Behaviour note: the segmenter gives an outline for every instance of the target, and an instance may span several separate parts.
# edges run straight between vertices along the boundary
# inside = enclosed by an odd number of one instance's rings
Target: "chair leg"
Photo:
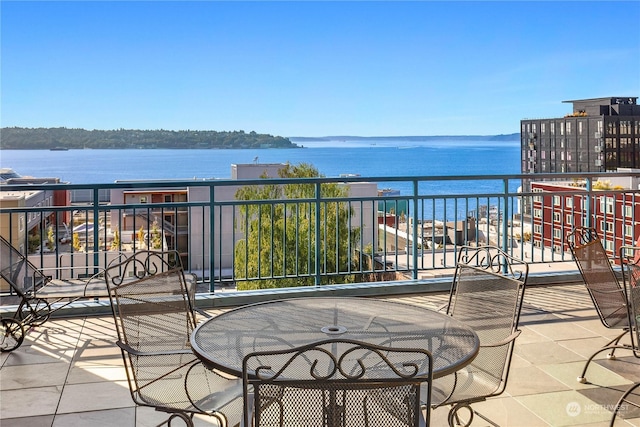
[[[631,347],[627,345],[620,345],[618,344],[624,335],[625,335],[629,332],[626,328],[623,332],[610,341],[604,346],[591,355],[591,356],[587,361],[580,376],[578,376],[577,381],[581,383],[586,383],[586,373],[589,366],[592,360],[600,353],[607,350],[612,350],[607,356],[609,360],[615,360],[615,356],[614,354],[615,350],[619,348],[626,349],[631,349]]]
[[[469,403],[458,403],[453,405],[449,412],[448,417],[448,421],[449,427],[469,427],[473,420],[474,416],[474,412]],[[465,421],[461,421],[461,418],[458,412],[463,409],[466,409],[468,412],[468,419]]]
[[[167,426],[170,427],[172,426],[172,421],[176,418],[180,418],[187,426],[188,427],[194,427],[194,424],[192,418],[188,415],[184,413],[178,412],[171,414],[166,422]]]
[[[451,408],[449,412],[448,419],[449,427],[469,427],[474,419],[474,416],[478,416],[491,425],[495,427],[500,427],[489,419],[481,414],[477,412],[473,409],[469,403],[457,403]],[[469,415],[467,420],[463,421],[458,413],[463,408],[467,410]]]
[[[632,405],[640,408],[639,404],[634,402],[628,401],[627,398],[632,392],[640,387],[640,382],[639,382],[632,385],[620,398],[616,404],[610,423],[610,427],[613,427],[615,422],[616,417],[620,409],[625,402]]]

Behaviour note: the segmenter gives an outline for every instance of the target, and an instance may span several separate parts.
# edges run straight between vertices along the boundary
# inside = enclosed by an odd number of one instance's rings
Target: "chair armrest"
[[[516,331],[504,339],[497,342],[486,344],[482,344],[481,343],[480,348],[494,347],[499,347],[508,344],[519,336],[521,332],[521,330],[516,330]]]
[[[190,349],[174,350],[169,350],[153,352],[141,352],[120,341],[116,341],[116,344],[124,351],[130,354],[137,356],[154,356],[165,355],[186,354],[190,354],[195,355]]]

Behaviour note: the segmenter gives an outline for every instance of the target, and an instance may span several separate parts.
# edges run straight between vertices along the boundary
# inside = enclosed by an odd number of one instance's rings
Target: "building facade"
[[[637,97],[611,97],[564,101],[573,105],[573,111],[561,118],[527,119],[521,121],[521,172],[525,174],[574,172],[596,172],[615,171],[619,167],[640,168],[640,107],[637,103]]]
[[[212,276],[231,276],[233,268],[234,250],[236,242],[244,237],[238,228],[237,219],[240,215],[235,206],[215,206],[213,216],[219,221],[215,230],[210,230],[208,219],[211,215],[209,205],[211,193],[208,187],[198,186],[187,186],[183,188],[163,188],[111,189],[110,199],[111,205],[124,207],[111,210],[110,221],[110,230],[120,230],[120,239],[123,244],[136,241],[138,234],[151,235],[154,226],[162,230],[163,248],[179,251],[183,263],[191,272],[202,272],[203,277],[211,259],[210,247],[207,242],[213,239],[215,248],[218,252],[214,257],[215,271]],[[262,176],[278,177],[278,171],[286,165],[279,163],[269,164],[231,164],[231,180],[258,179]],[[371,241],[372,231],[377,225],[374,220],[374,208],[372,204],[354,205],[351,226],[363,228],[363,245],[377,243]],[[348,189],[349,197],[377,198],[377,183],[343,183]],[[235,194],[242,186],[242,184],[217,187],[215,194],[215,202],[227,202],[236,200]],[[201,206],[188,209],[184,204],[196,204]],[[176,203],[175,208],[168,208],[166,203]],[[192,230],[201,230],[197,234]]]
[[[551,248],[557,253],[569,251],[567,236],[576,226],[592,227],[596,230],[610,258],[615,259],[619,257],[619,249],[623,246],[632,246],[640,236],[640,195],[636,192],[640,185],[640,177],[635,176],[600,179],[594,186],[594,191],[588,192],[584,182],[577,181],[565,182],[532,182],[532,192],[541,194],[533,197],[533,221],[532,240],[535,247],[542,248]],[[562,192],[566,192],[566,196],[561,195]]]

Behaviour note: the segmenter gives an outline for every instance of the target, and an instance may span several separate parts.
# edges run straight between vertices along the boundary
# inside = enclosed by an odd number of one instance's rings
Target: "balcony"
[[[608,426],[612,406],[622,392],[631,382],[640,380],[638,360],[620,351],[617,361],[608,361],[604,356],[591,366],[588,375],[591,384],[579,384],[576,380],[588,355],[612,334],[600,324],[584,286],[580,282],[551,286],[536,286],[527,288],[521,322],[522,333],[517,342],[508,385],[505,394],[473,406],[491,422],[476,417],[472,426]],[[1,357],[2,371],[0,414],[2,426],[67,426],[102,425],[143,426],[161,423],[163,415],[147,408],[135,408],[130,398],[118,347],[114,345],[113,319],[108,316],[84,316],[53,320],[31,331],[22,347],[9,354],[3,353]],[[437,307],[448,297],[443,291],[391,297],[409,303]],[[640,411],[631,409],[621,412],[625,418],[618,418],[616,425],[640,426]],[[446,425],[447,408],[433,410],[432,426]],[[198,425],[213,425],[210,420],[198,419]],[[211,315],[220,310],[210,310]]]
[[[596,226],[612,257],[618,247],[638,240],[636,223],[640,217],[639,187],[610,186],[606,191],[592,189],[602,174],[551,174],[534,176],[541,181],[534,191],[521,191],[522,180],[531,180],[531,175],[466,177],[331,178],[292,180],[269,180],[270,185],[305,184],[314,190],[312,196],[290,200],[236,200],[237,180],[88,185],[40,185],[42,192],[83,190],[95,196],[64,206],[0,206],[3,235],[26,254],[30,261],[55,275],[63,257],[73,253],[90,263],[89,251],[134,251],[151,246],[153,233],[162,235],[161,248],[180,250],[186,270],[198,276],[197,304],[212,314],[247,303],[276,298],[323,294],[391,298],[435,308],[445,302],[457,253],[462,245],[494,244],[531,263],[531,273],[521,320],[522,335],[518,338],[506,393],[473,407],[491,421],[476,417],[472,426],[607,426],[613,405],[627,385],[639,380],[638,359],[620,352],[615,362],[603,357],[590,367],[589,384],[579,384],[576,379],[588,355],[614,334],[601,325],[566,246],[565,235],[576,223]],[[155,425],[164,419],[162,414],[132,405],[106,300],[91,300],[71,305],[43,326],[30,330],[22,347],[0,356],[1,374],[0,422],[4,426]],[[328,254],[342,251],[336,242],[331,253],[318,226],[311,239],[295,221],[290,229],[296,240],[305,240],[309,254],[324,254],[304,260],[296,258],[290,269],[278,270],[276,256],[262,261],[270,268],[253,271],[235,266],[238,242],[244,240],[251,217],[242,215],[243,207],[260,206],[263,210],[290,212],[282,218],[293,218],[294,209],[313,213],[315,224],[323,224],[322,214],[328,206],[346,206],[346,229],[359,232],[343,240],[353,262],[329,263]],[[188,189],[190,199],[180,203],[126,204],[115,201],[113,194],[133,186],[150,191],[171,186]],[[188,232],[187,242],[177,240],[163,219],[176,211],[187,212],[188,224],[175,224]],[[283,280],[305,282],[305,286],[276,289],[241,290],[246,283]],[[399,195],[378,197],[377,192],[357,193],[373,183],[375,188],[395,186],[407,189]],[[322,186],[334,183],[341,186],[353,184],[347,197],[326,197]],[[451,181],[468,181],[468,191],[457,194],[443,194],[437,189]],[[615,425],[640,425],[640,411],[627,408]],[[64,233],[84,223],[100,224],[80,239]],[[442,408],[433,411],[432,426],[445,425],[447,410]],[[4,288],[2,316],[13,311],[11,292]],[[34,186],[0,186],[0,191],[34,190]],[[639,177],[634,173],[607,174],[607,180]],[[268,216],[260,229],[273,231],[276,217]],[[97,196],[108,190],[113,195],[110,203],[100,202]],[[128,227],[121,218],[125,212],[137,219]],[[241,185],[264,186],[265,180],[246,180]],[[285,241],[276,234],[268,234],[266,242]],[[346,282],[336,279],[342,276],[357,277],[360,281]],[[27,219],[37,219],[35,228],[26,229]],[[268,243],[268,253],[276,253],[276,243]],[[577,180],[587,183],[583,188],[572,185]],[[551,220],[557,212],[562,212],[557,223]],[[397,212],[397,206],[406,206],[406,212]],[[160,216],[154,229],[154,215]],[[200,419],[201,426],[212,421]],[[362,261],[369,254],[371,262]]]

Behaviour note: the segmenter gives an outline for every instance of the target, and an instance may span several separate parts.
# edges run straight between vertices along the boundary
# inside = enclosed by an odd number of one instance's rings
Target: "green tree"
[[[316,224],[316,203],[307,201],[296,202],[294,200],[315,198],[316,184],[299,184],[246,186],[236,192],[236,199],[248,201],[255,200],[279,200],[283,202],[270,204],[248,204],[240,208],[239,227],[246,237],[235,244],[234,277],[249,280],[236,283],[239,290],[315,285],[316,257],[319,257],[323,284],[353,282],[355,276],[348,274],[355,259],[349,249],[358,247],[360,228],[349,228],[349,217],[353,212],[346,202],[321,202],[320,207],[320,224]],[[322,177],[312,165],[302,163],[294,166],[288,164],[279,171],[279,178],[299,178]],[[326,198],[342,198],[347,196],[348,190],[336,183],[325,183],[320,185],[321,197]],[[319,225],[320,237],[319,253],[316,253],[316,229]],[[278,279],[259,279],[272,276]]]

